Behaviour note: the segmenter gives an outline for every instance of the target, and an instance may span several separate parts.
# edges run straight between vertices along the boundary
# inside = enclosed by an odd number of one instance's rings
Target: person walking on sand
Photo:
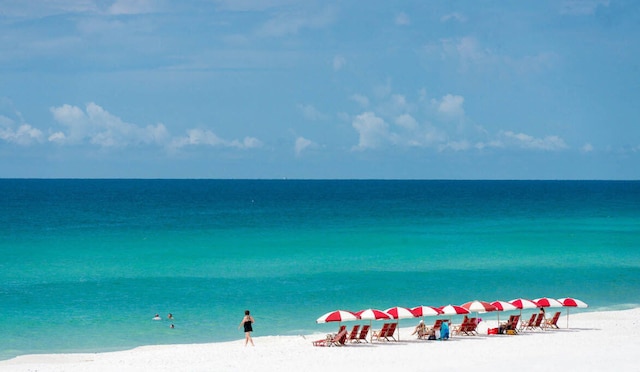
[[[240,329],[240,327],[244,327],[245,337],[245,347],[250,342],[253,347],[254,345],[251,335],[252,330],[253,331],[252,327],[252,323],[254,323],[254,318],[250,315],[250,311],[249,310],[245,310],[245,315],[242,320],[239,326],[238,325],[238,329]]]

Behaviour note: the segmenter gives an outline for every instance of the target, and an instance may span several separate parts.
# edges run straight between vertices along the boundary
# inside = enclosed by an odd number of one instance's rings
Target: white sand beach
[[[413,329],[405,328],[400,329],[400,342],[375,342],[371,344],[352,344],[342,347],[313,347],[312,341],[326,336],[322,334],[299,336],[274,336],[254,338],[256,347],[244,347],[244,340],[220,343],[180,345],[146,346],[126,351],[102,353],[29,355],[0,362],[0,371],[213,371],[279,371],[302,370],[307,372],[341,370],[349,371],[432,370],[437,369],[462,370],[466,368],[502,368],[526,371],[580,370],[585,371],[609,370],[630,371],[640,370],[640,363],[636,358],[640,345],[638,330],[640,323],[640,308],[621,311],[571,313],[569,320],[570,329],[566,328],[566,310],[562,309],[562,317],[558,323],[562,329],[545,331],[526,331],[514,336],[504,335],[486,335],[487,328],[497,326],[495,314],[480,314],[484,321],[479,324],[480,336],[457,336],[447,341],[422,341],[409,336]],[[375,329],[382,325],[373,323]]]

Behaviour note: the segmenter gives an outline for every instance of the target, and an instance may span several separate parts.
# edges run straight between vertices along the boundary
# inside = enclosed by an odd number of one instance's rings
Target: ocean
[[[590,304],[586,311],[620,309],[640,306],[640,181],[459,181],[381,180],[126,180],[0,179],[0,360],[31,353],[111,351],[143,345],[214,342],[244,339],[238,327],[246,308],[255,316],[254,336],[307,334],[337,329],[337,324],[316,324],[315,320],[328,311],[405,306],[458,304],[477,299],[487,301],[545,297],[576,297]],[[401,320],[401,327],[416,324],[415,319]],[[151,320],[157,312],[162,321]],[[172,312],[174,320],[165,319]]]

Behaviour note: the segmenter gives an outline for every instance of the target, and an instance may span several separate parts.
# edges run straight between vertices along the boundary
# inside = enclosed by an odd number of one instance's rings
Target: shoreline
[[[123,371],[140,371],[152,369],[156,371],[172,371],[176,370],[207,371],[215,369],[227,371],[276,371],[303,368],[307,371],[324,371],[335,368],[350,370],[386,370],[390,368],[414,368],[418,369],[480,367],[494,368],[498,365],[518,363],[518,370],[533,371],[551,369],[585,370],[608,369],[630,370],[639,366],[632,357],[640,345],[640,341],[633,331],[640,316],[640,308],[625,310],[569,313],[569,329],[566,328],[566,309],[550,308],[548,314],[561,309],[562,315],[558,323],[560,330],[527,331],[515,336],[486,334],[487,329],[497,326],[497,315],[490,313],[480,314],[484,321],[478,325],[479,336],[456,336],[447,341],[423,341],[410,336],[413,327],[401,327],[399,342],[375,342],[371,344],[349,344],[344,347],[312,347],[312,341],[325,337],[324,333],[295,336],[262,336],[254,338],[255,347],[244,346],[244,340],[197,344],[159,345],[144,346],[122,351],[91,353],[57,354],[31,354],[0,361],[0,371],[108,371],[116,369]],[[378,329],[383,323],[373,322],[373,329]],[[434,318],[424,318],[428,325]]]

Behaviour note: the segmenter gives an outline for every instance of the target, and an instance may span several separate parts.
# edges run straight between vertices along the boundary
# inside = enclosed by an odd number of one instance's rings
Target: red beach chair
[[[313,346],[320,346],[324,347],[336,345],[334,346],[341,346],[345,344],[347,335],[347,331],[348,330],[344,329],[335,335],[328,335],[325,339],[317,340],[312,342]]]
[[[558,321],[560,316],[560,312],[556,312],[552,318],[546,321],[546,325],[548,328],[552,328],[559,329],[557,322]]]
[[[358,339],[358,333],[360,325],[354,325],[352,329],[347,338],[349,341],[353,342],[353,341]]]
[[[394,339],[392,340],[397,341],[394,336],[398,323],[391,323],[388,329],[384,338],[386,341],[390,341],[389,338]]]
[[[372,339],[375,338],[376,338],[376,340],[380,341],[386,338],[387,332],[391,324],[396,324],[394,323],[384,323],[380,331],[374,331],[372,335]]]
[[[368,342],[366,338],[370,328],[370,325],[363,325],[358,336],[356,340],[352,340],[355,341],[353,342],[360,343],[363,339],[367,344]]]
[[[536,314],[532,314],[529,320],[521,322],[519,330],[525,330],[532,326],[535,322],[536,320]]]

